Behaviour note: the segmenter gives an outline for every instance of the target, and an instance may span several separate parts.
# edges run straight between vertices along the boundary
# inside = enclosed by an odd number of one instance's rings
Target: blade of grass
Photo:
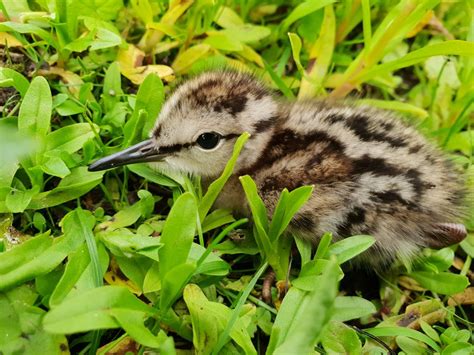
[[[254,287],[256,283],[268,266],[268,263],[264,263],[259,269],[249,283],[245,288],[240,296],[238,301],[224,330],[219,336],[218,342],[214,349],[212,353],[213,355],[217,355],[222,348],[228,341],[230,332],[232,328],[237,320],[240,314],[241,309]]]

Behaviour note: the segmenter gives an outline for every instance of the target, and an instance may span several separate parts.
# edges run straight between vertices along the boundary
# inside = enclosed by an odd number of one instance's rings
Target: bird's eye
[[[219,144],[221,137],[220,135],[214,132],[208,132],[200,135],[197,139],[197,144],[204,149],[209,150],[214,148]]]

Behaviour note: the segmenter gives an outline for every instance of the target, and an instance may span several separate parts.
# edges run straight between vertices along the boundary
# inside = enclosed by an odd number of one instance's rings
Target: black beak
[[[98,160],[91,164],[88,168],[89,171],[97,171],[104,170],[128,164],[147,162],[154,162],[162,160],[165,156],[164,154],[160,154],[156,149],[154,142],[150,139],[132,146],[124,150]]]

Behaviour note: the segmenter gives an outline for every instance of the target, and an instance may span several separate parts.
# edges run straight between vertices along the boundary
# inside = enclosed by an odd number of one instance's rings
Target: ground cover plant
[[[470,233],[461,244],[439,250],[426,249],[413,264],[398,263],[390,270],[371,270],[370,278],[347,267],[351,259],[374,244],[371,236],[354,236],[335,243],[327,233],[315,251],[304,242],[284,234],[287,224],[313,191],[310,186],[281,192],[279,205],[270,219],[250,176],[240,178],[253,215],[253,222],[235,218],[229,211],[210,208],[229,176],[248,135],[240,136],[223,174],[204,192],[197,178],[159,173],[142,163],[105,172],[87,172],[88,163],[146,138],[168,93],[190,74],[221,65],[254,72],[284,96],[294,99],[329,97],[394,110],[441,146],[468,178],[468,186],[472,186],[474,136],[471,130],[474,74],[472,5],[469,1],[359,0],[349,1],[159,0],[4,0],[0,2],[0,218],[0,354],[119,353],[269,353],[343,353],[360,354],[414,353],[468,354],[474,351],[472,344],[474,235]],[[465,224],[471,232],[474,228],[471,210]],[[277,282],[271,283],[270,266]]]

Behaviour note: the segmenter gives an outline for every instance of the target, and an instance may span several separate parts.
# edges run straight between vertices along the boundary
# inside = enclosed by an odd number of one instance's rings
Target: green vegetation
[[[345,263],[374,244],[371,236],[356,236],[334,243],[327,233],[314,253],[307,243],[282,235],[290,220],[312,191],[309,186],[281,193],[279,205],[270,221],[250,176],[240,178],[253,213],[253,224],[211,207],[230,174],[248,135],[240,136],[224,173],[204,192],[197,178],[159,174],[146,165],[134,165],[105,172],[87,172],[88,163],[145,138],[171,89],[189,74],[223,64],[256,73],[286,97],[297,99],[319,96],[340,99],[351,96],[356,102],[396,111],[445,149],[459,167],[472,177],[474,135],[471,129],[474,79],[473,10],[471,1],[407,0],[302,1],[208,0],[4,0],[0,2],[0,105],[2,109],[0,128],[0,354],[115,353],[154,351],[162,354],[187,353],[328,353],[375,354],[388,353],[388,346],[400,353],[472,354],[473,280],[474,234],[458,245],[440,250],[425,250],[415,263],[381,271],[360,287],[360,275],[346,270]],[[270,305],[261,300],[269,265],[275,272],[278,282],[270,290]],[[474,218],[467,220],[468,230],[474,230]]]

